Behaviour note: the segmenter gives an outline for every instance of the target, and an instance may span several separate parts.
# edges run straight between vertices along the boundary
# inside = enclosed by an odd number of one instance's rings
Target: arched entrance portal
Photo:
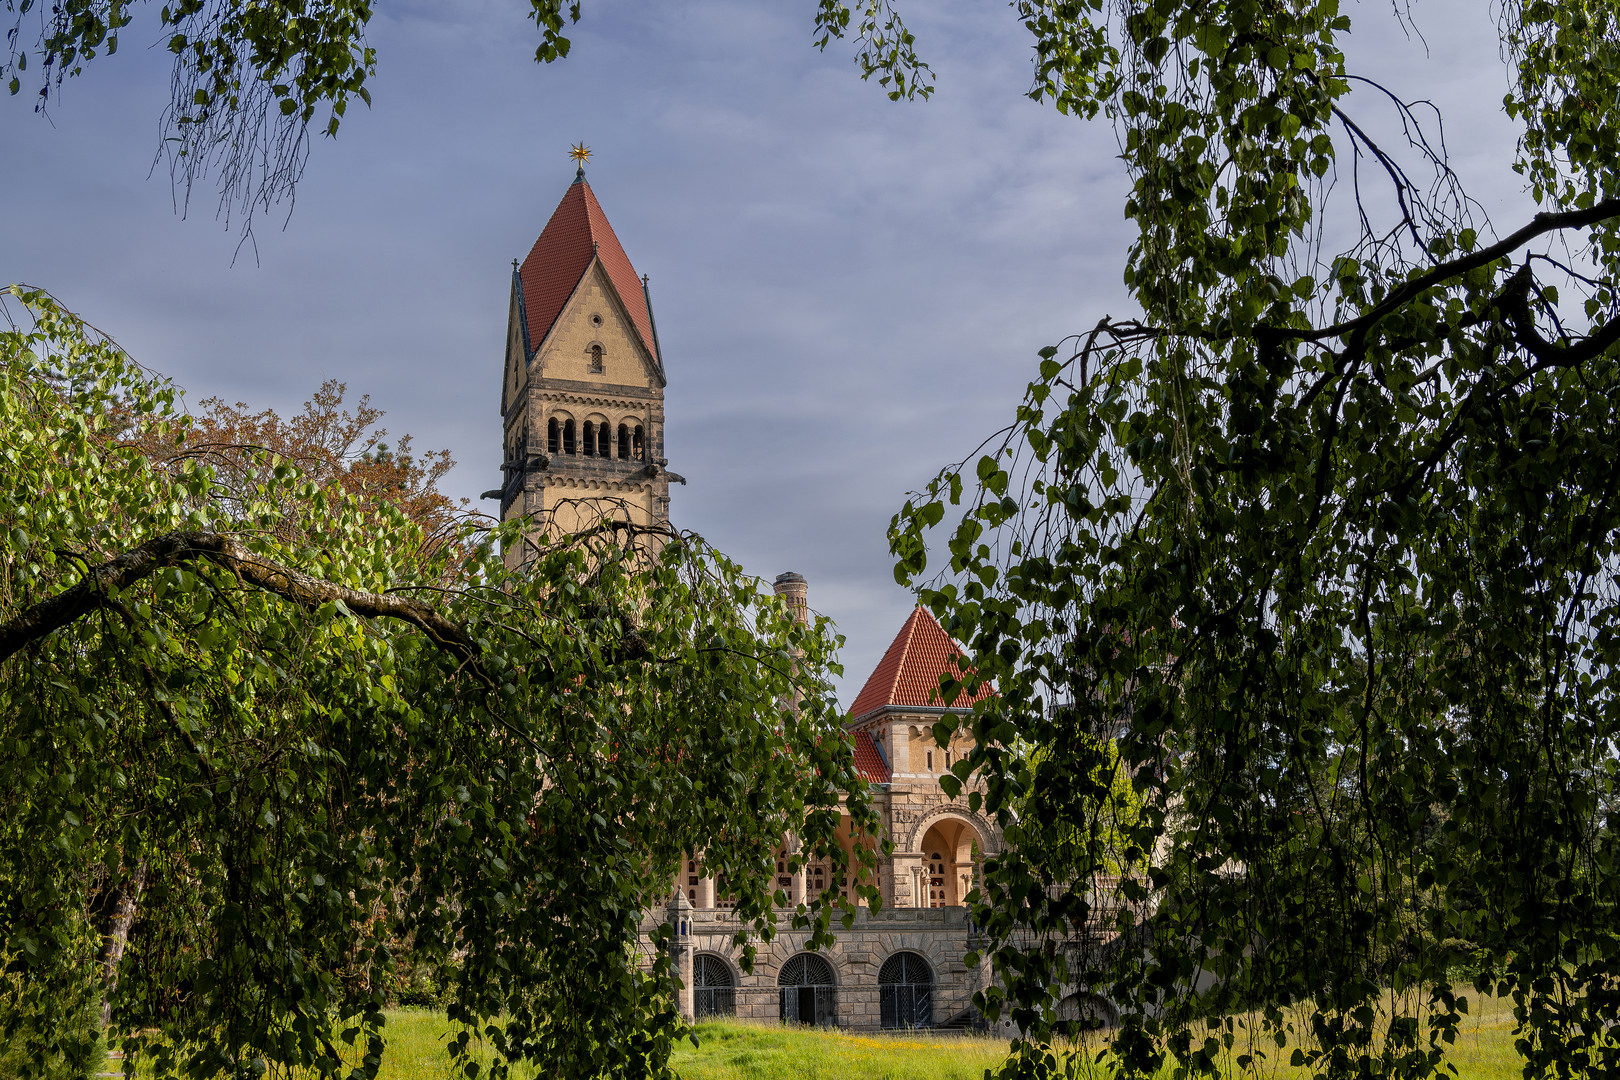
[[[935,907],[959,906],[964,903],[976,880],[975,845],[979,839],[977,831],[967,822],[948,818],[934,823],[924,835],[921,846],[924,861],[925,903],[920,906]]]
[[[781,1021],[822,1026],[833,1024],[836,1018],[835,1005],[835,990],[832,971],[826,960],[813,954],[801,953],[789,959],[782,967],[778,980],[781,998],[780,1017]]]

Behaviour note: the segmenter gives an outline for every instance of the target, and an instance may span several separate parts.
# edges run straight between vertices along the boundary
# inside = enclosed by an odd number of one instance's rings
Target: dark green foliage
[[[101,1038],[98,997],[81,970],[77,979],[69,975],[48,986],[25,981],[23,964],[12,963],[0,975],[0,1080],[78,1080],[104,1069],[105,1056]]]
[[[773,933],[773,852],[787,832],[802,837],[807,858],[843,859],[836,838],[845,804],[863,831],[873,822],[826,681],[835,642],[824,621],[800,626],[777,598],[695,537],[613,524],[542,542],[515,522],[432,540],[398,510],[310,483],[285,462],[267,458],[226,486],[196,457],[160,466],[121,439],[133,429],[179,432],[174,393],[41,294],[14,289],[22,321],[0,337],[0,543],[5,579],[0,605],[0,701],[0,912],[15,912],[0,941],[32,1002],[57,1000],[87,979],[85,928],[105,888],[140,867],[145,891],[112,999],[112,1029],[161,1075],[256,1075],[273,1066],[341,1076],[346,1046],[359,1075],[375,1075],[385,1036],[381,1009],[405,984],[432,990],[496,1054],[493,1075],[526,1058],[557,1076],[662,1076],[680,1027],[662,949],[644,971],[639,953],[642,913],[664,902],[683,852],[698,850],[727,883],[746,932]],[[45,631],[34,616],[143,551],[147,576],[91,589],[85,614]],[[817,905],[794,916],[824,944],[832,911]],[[60,1038],[70,1017],[33,1011],[46,1038]],[[525,544],[532,556],[522,570],[508,570],[501,552]],[[408,969],[392,952],[409,941]]]
[[[1460,187],[1417,85],[1383,89],[1348,72],[1340,46],[1351,25],[1335,1],[1081,2],[1019,4],[1036,41],[1035,97],[1115,124],[1134,186],[1124,211],[1139,227],[1124,276],[1142,311],[1047,349],[1014,424],[906,504],[890,532],[898,573],[970,648],[976,678],[994,678],[1001,693],[975,707],[973,768],[988,785],[987,807],[1011,831],[1055,767],[1074,780],[1064,814],[1095,832],[1106,807],[1098,739],[1125,720],[1119,747],[1143,809],[1119,839],[1146,857],[1147,869],[1117,877],[1104,845],[1029,845],[989,862],[977,915],[1001,986],[985,997],[1031,1032],[1011,1072],[1041,1074],[1055,1027],[1047,995],[1077,982],[1114,1000],[1124,1016],[1104,1059],[1125,1074],[1294,1061],[1324,1075],[1426,1075],[1441,1068],[1472,989],[1513,995],[1528,1074],[1599,1075],[1620,1070],[1620,864],[1615,661],[1620,654],[1620,296],[1620,148],[1613,104],[1620,95],[1620,13],[1614,3],[1508,3],[1499,11],[1508,67],[1506,111],[1524,125],[1516,169],[1544,211],[1499,233]],[[1099,917],[1121,934],[1110,949],[1051,947]],[[926,539],[953,504],[966,507],[933,571]],[[1412,141],[1389,147],[1368,133],[1403,126]]]

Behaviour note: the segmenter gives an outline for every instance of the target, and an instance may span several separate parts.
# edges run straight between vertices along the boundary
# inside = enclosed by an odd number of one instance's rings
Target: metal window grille
[[[836,1019],[836,1000],[831,967],[823,958],[810,954],[797,954],[782,967],[778,980],[780,991],[780,1019],[785,1022],[824,1026],[832,1025]]]
[[[914,953],[900,952],[889,957],[881,967],[878,978],[880,999],[880,1024],[885,1029],[931,1027],[933,1023],[932,1010],[933,977],[928,964],[922,957]]]
[[[716,1016],[732,1016],[736,1014],[736,989],[732,973],[728,965],[718,957],[699,954],[694,961],[694,1011],[697,1018]]]

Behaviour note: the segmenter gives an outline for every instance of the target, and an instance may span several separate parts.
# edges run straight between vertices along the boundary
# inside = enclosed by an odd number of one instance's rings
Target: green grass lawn
[[[998,1039],[921,1033],[859,1034],[730,1021],[698,1025],[698,1047],[684,1041],[674,1055],[673,1066],[684,1080],[976,1080],[1003,1059],[1008,1044]],[[387,1012],[386,1043],[382,1080],[450,1080],[450,1063],[443,1047],[457,1029],[439,1012],[422,1009],[400,1009]],[[1513,1048],[1511,1011],[1503,1004],[1488,1000],[1476,1006],[1450,1056],[1461,1080],[1513,1080],[1520,1076],[1520,1062]],[[1289,1077],[1306,1075],[1280,1062],[1260,1069],[1262,1076]],[[545,1075],[544,1071],[519,1073],[526,1079]]]
[[[699,1047],[685,1041],[676,1052],[672,1064],[684,1080],[974,1080],[1004,1059],[1006,1042],[987,1038],[925,1034],[856,1034],[732,1021],[698,1025]],[[388,1013],[388,1048],[381,1076],[389,1080],[445,1080],[449,1074],[443,1046],[453,1030],[442,1014],[421,1010],[401,1010]],[[1520,1076],[1520,1062],[1513,1048],[1511,1013],[1505,1005],[1487,1001],[1465,1020],[1463,1032],[1451,1055],[1460,1080],[1513,1080]],[[1263,1075],[1288,1077],[1305,1072],[1280,1065],[1261,1069]]]

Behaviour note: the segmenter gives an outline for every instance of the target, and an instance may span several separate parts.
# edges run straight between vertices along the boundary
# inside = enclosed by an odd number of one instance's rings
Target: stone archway
[[[921,855],[920,894],[914,893],[914,903],[920,907],[946,907],[961,906],[977,879],[977,861],[998,849],[990,829],[976,814],[947,809],[930,815],[918,824],[912,838],[911,849]]]

